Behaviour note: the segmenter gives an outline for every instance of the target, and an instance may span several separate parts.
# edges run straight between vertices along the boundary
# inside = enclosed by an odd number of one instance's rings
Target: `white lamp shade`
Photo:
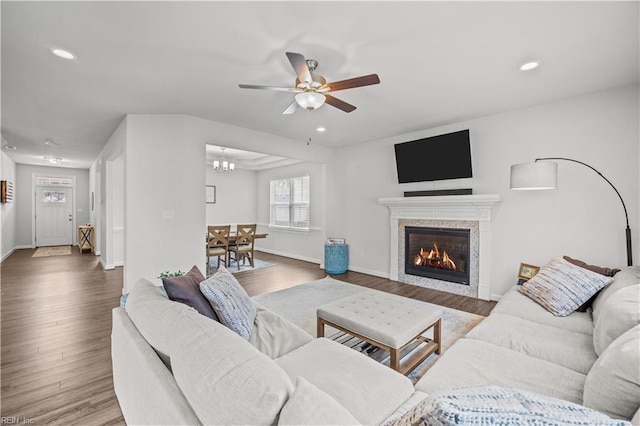
[[[557,189],[557,163],[544,161],[536,161],[538,162],[517,164],[511,166],[510,188],[513,190],[532,190]]]
[[[325,100],[325,96],[319,93],[313,92],[303,92],[296,95],[295,98],[296,102],[303,108],[310,110],[316,109],[320,107],[324,104]]]

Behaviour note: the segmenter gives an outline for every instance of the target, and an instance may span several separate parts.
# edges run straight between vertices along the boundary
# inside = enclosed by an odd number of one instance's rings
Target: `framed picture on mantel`
[[[216,202],[216,186],[212,185],[206,185],[206,204],[215,204]]]

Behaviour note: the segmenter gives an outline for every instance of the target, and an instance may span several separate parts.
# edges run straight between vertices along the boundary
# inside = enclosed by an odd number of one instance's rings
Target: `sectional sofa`
[[[130,424],[409,424],[418,422],[433,396],[472,386],[501,385],[518,388],[593,408],[614,418],[640,420],[640,335],[639,316],[640,268],[630,268],[617,274],[614,282],[599,294],[591,311],[574,313],[564,318],[555,317],[514,288],[504,296],[487,319],[448,349],[414,387],[407,378],[359,353],[330,340],[313,338],[300,328],[259,305],[251,334],[247,341],[220,323],[204,316],[185,304],[173,301],[150,282],[141,279],[128,296],[126,309],[116,308],[113,312],[112,351],[114,386],[125,420]]]
[[[614,418],[632,420],[634,425],[640,425],[640,267],[630,267],[615,274],[613,282],[599,292],[586,312],[576,312],[564,317],[554,316],[540,305],[519,291],[519,286],[512,287],[494,308],[489,316],[462,338],[452,345],[416,385],[416,389],[429,394],[439,391],[471,386],[496,385],[508,386],[551,396],[598,410]]]

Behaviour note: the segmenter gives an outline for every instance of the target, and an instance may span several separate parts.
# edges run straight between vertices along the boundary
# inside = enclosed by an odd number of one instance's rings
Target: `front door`
[[[47,246],[70,245],[73,243],[73,189],[68,187],[36,187],[36,246]]]

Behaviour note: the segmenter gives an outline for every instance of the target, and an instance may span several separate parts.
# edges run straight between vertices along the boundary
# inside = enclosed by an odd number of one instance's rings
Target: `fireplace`
[[[405,274],[419,276],[465,285],[470,285],[470,229],[449,228],[421,227],[405,226]]]
[[[490,268],[491,270],[491,220],[493,208],[502,201],[498,194],[472,194],[470,195],[434,196],[391,198],[381,198],[377,202],[389,208],[390,242],[389,278],[394,281],[485,300],[492,300]],[[467,258],[466,267],[469,278],[466,285],[441,279],[431,278],[405,273],[406,227],[420,227],[442,229],[463,229],[469,231],[469,253]],[[454,256],[448,248],[439,243],[438,247],[439,251],[447,250],[448,256]],[[433,249],[428,243],[423,246],[424,251]]]

